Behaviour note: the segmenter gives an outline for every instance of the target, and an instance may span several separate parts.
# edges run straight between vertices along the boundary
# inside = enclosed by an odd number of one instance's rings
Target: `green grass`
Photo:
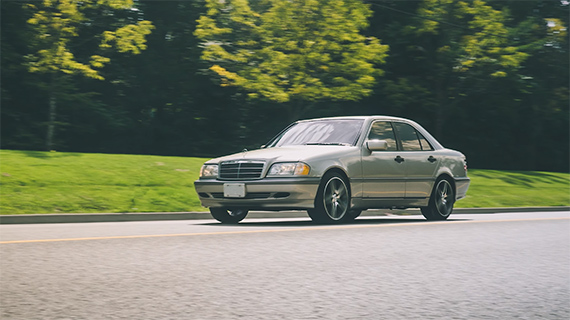
[[[468,173],[471,183],[466,198],[461,200],[456,203],[456,208],[499,207],[521,207],[544,206],[570,206],[570,174],[566,173],[541,172],[533,171],[512,171],[480,170],[470,169]]]
[[[127,155],[19,151],[0,150],[0,214],[59,213],[126,212],[168,212],[203,211],[192,184],[198,177],[199,168],[206,159],[175,157]]]
[[[207,159],[176,157],[46,152],[0,150],[0,214],[64,213],[119,212],[167,212],[206,211],[201,207],[192,183],[197,179],[200,166]],[[486,170],[470,170],[469,174],[472,180],[467,198],[458,202],[456,207],[570,206],[570,174],[564,173],[534,172],[517,172]]]

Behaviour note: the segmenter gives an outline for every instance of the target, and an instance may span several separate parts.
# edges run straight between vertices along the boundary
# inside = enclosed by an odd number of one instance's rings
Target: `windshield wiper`
[[[347,143],[333,142],[306,142],[308,143],[304,143],[304,145],[336,145],[345,146],[349,146],[351,145]]]

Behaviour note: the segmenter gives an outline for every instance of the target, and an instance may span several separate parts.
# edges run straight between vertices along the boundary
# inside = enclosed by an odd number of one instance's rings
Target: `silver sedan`
[[[407,119],[382,116],[363,116],[359,117],[341,117],[306,120],[293,123],[260,149],[244,152],[209,160],[202,166],[199,180],[195,181],[195,187],[203,206],[209,207],[213,217],[223,223],[238,223],[252,210],[306,210],[313,221],[320,223],[348,222],[358,217],[363,210],[375,208],[419,208],[427,220],[445,220],[452,212],[455,201],[465,197],[470,181],[467,175],[466,157],[460,152],[445,148],[419,124]]]

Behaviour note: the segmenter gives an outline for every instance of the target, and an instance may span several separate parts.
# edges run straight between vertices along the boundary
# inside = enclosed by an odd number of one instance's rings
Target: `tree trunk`
[[[50,86],[49,99],[49,108],[47,129],[46,140],[46,150],[49,151],[53,150],[54,143],[55,129],[56,124],[55,124],[57,112],[56,84],[56,78],[53,74],[52,81]]]
[[[441,79],[436,79],[436,99],[437,103],[436,110],[435,129],[436,127],[435,133],[436,137],[440,142],[443,137],[443,129],[445,121],[446,98]]]

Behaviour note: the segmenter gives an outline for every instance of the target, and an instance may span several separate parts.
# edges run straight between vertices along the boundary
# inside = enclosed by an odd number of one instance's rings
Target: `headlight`
[[[209,164],[205,164],[201,167],[200,174],[200,178],[206,178],[213,177],[217,177],[218,173],[218,165]]]
[[[295,163],[277,163],[272,165],[268,173],[268,176],[289,176],[308,175],[310,171],[310,167],[304,163],[297,162]]]

